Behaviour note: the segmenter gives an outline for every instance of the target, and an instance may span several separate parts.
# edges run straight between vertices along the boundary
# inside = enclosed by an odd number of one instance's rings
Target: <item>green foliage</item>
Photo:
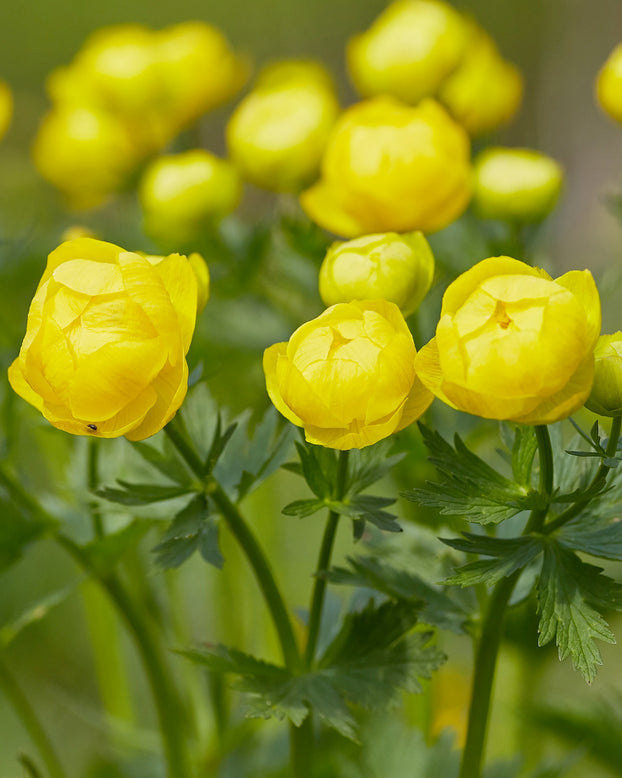
[[[72,585],[47,593],[42,597],[22,611],[19,615],[4,624],[0,628],[0,650],[9,645],[17,636],[21,634],[22,630],[46,617],[50,611],[65,601],[75,591],[76,585]]]
[[[137,545],[152,526],[152,522],[143,520],[136,520],[131,522],[117,532],[111,533],[101,538],[97,537],[89,543],[82,547],[83,551],[91,566],[98,574],[105,575],[113,569],[124,554]]]
[[[210,514],[209,502],[205,494],[201,493],[195,495],[189,503],[180,511],[176,515],[164,535],[162,541],[152,549],[156,555],[156,561],[162,568],[167,569],[178,567],[197,550],[205,561],[221,569],[224,562],[219,546],[219,523],[218,518]]]
[[[612,468],[616,468],[621,460],[620,457],[612,457],[608,455],[606,449],[608,442],[608,438],[601,438],[599,428],[599,422],[595,421],[590,431],[589,438],[585,433],[572,419],[569,419],[579,434],[588,444],[591,449],[590,451],[570,450],[566,450],[567,454],[574,456],[588,458],[598,458],[606,466]]]
[[[467,448],[459,436],[455,434],[453,447],[437,432],[420,423],[419,427],[430,454],[430,460],[444,477],[439,483],[427,482],[427,488],[404,492],[405,497],[422,505],[440,508],[440,514],[461,516],[469,521],[484,524],[497,524],[525,510],[539,509],[546,505],[541,496],[524,484],[517,483],[503,476]],[[526,436],[516,445],[515,464],[519,476],[523,481],[532,445]]]
[[[145,506],[154,503],[170,500],[188,493],[188,487],[180,486],[171,486],[156,484],[139,484],[118,480],[117,482],[121,488],[103,487],[95,491],[98,497],[127,506]]]
[[[602,569],[581,561],[574,553],[553,542],[545,543],[542,569],[537,588],[538,605],[540,614],[538,645],[543,646],[555,638],[560,660],[570,656],[575,667],[589,684],[594,679],[598,665],[602,664],[600,653],[594,641],[598,639],[610,643],[615,642],[614,636],[606,622],[594,607],[622,610],[622,586],[602,574]]]
[[[480,560],[466,564],[458,569],[456,573],[443,583],[464,586],[473,586],[479,584],[492,585],[504,577],[508,577],[516,571],[524,568],[534,560],[542,551],[542,543],[539,539],[528,536],[509,539],[489,537],[467,533],[463,533],[465,537],[450,539],[440,538],[444,543],[455,549],[467,553],[478,554],[493,557],[489,560]]]
[[[30,510],[25,506],[3,495],[0,490],[0,510],[2,518],[0,522],[0,571],[9,567],[19,560],[30,545],[52,532],[58,526],[51,519],[40,513]]]
[[[512,446],[511,455],[512,472],[515,480],[519,485],[526,487],[531,487],[531,475],[534,459],[537,449],[537,440],[534,427],[523,425],[516,425],[514,432],[514,441]]]
[[[419,678],[428,678],[445,658],[436,647],[429,645],[431,632],[412,632],[417,620],[417,608],[408,603],[385,603],[377,606],[371,601],[364,610],[347,615],[339,632],[323,654],[315,668],[297,674],[287,669],[223,646],[181,652],[184,656],[207,667],[214,672],[232,673],[238,676],[237,687],[252,696],[248,716],[287,718],[299,727],[311,709],[329,726],[351,739],[356,739],[356,722],[349,706],[353,704],[376,710],[385,708],[395,702],[397,690],[402,689],[413,692],[421,692]]]

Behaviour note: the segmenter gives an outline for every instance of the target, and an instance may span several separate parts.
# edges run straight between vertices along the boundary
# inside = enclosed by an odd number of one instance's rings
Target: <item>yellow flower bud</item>
[[[603,110],[618,122],[622,122],[622,42],[612,52],[600,71],[597,78],[596,85],[596,95],[599,103]]]
[[[445,79],[457,65],[463,53],[466,40],[467,26],[459,13],[446,3],[435,0],[399,0],[390,5],[376,20],[368,31],[351,39],[347,49],[348,66],[351,79],[359,92],[365,97],[387,94],[411,104],[417,103],[422,97],[433,95]]]
[[[264,351],[264,368],[268,393],[276,408],[293,423],[304,428],[306,439],[312,443],[343,450],[368,446],[407,426],[421,416],[432,400],[432,396],[420,383],[414,369],[416,350],[409,330],[397,306],[384,300],[360,301],[332,306],[318,317],[298,328],[287,343],[277,343]]]
[[[378,97],[355,105],[344,112],[334,127],[323,159],[321,180],[301,195],[301,205],[311,219],[335,234],[350,237],[379,232],[420,230],[430,232],[441,229],[459,216],[467,205],[470,195],[469,139],[465,130],[453,120],[435,100],[425,100],[415,107],[409,107],[389,97]]]
[[[415,368],[421,380],[434,394],[452,407],[478,416],[535,425],[551,423],[567,417],[583,405],[591,390],[594,372],[594,348],[599,335],[601,320],[599,295],[590,271],[571,271],[554,280],[544,271],[508,257],[493,257],[480,262],[451,283],[445,293],[435,337],[418,352]]]
[[[559,164],[551,158],[537,151],[526,149],[490,148],[480,154],[474,164],[474,185],[473,198],[475,209],[486,218],[523,222],[540,221],[555,207],[563,182],[563,173]]]
[[[383,299],[396,303],[405,317],[415,311],[429,290],[434,276],[434,258],[429,245],[421,232],[400,235],[393,233],[369,235],[346,242],[337,242],[331,246],[320,269],[319,287],[321,297],[326,306],[354,300]]]
[[[187,390],[188,369],[185,357],[194,331],[197,302],[197,281],[187,258],[175,253],[156,263],[103,241],[83,238],[63,243],[49,255],[47,266],[30,307],[26,334],[19,355],[9,369],[9,381],[16,392],[39,410],[51,424],[72,434],[111,437],[124,435],[131,440],[140,440],[155,434],[173,417],[183,400]]]
[[[163,156],[157,159],[146,169],[139,187],[139,196],[144,212],[146,232],[158,240],[182,243],[195,237],[210,219],[218,219],[235,209],[239,202],[241,194],[241,181],[236,168],[230,163],[204,150],[197,149],[179,154]]]
[[[518,110],[522,99],[523,83],[520,71],[512,64],[503,59],[491,38],[480,28],[473,24],[473,32],[464,56],[456,70],[443,82],[438,95],[439,99],[472,136],[488,133],[509,122]]]
[[[11,122],[13,110],[13,102],[12,93],[8,85],[4,81],[0,80],[0,139],[4,136]]]
[[[246,179],[259,186],[276,191],[298,191],[317,177],[323,152],[331,129],[336,119],[339,107],[332,81],[327,71],[319,63],[309,62],[284,61],[270,66],[262,72],[254,89],[236,108],[227,127],[227,141],[231,157]]]
[[[618,332],[608,335],[603,335],[599,338],[594,352],[595,362],[595,368],[594,381],[591,393],[585,404],[587,408],[598,415],[615,417],[622,415],[622,332]]]
[[[98,204],[112,192],[121,188],[136,163],[137,154],[125,127],[108,114],[96,112],[86,108],[67,106],[50,111],[43,119],[38,131],[33,148],[34,163],[43,177],[63,192],[73,207],[87,208]]]

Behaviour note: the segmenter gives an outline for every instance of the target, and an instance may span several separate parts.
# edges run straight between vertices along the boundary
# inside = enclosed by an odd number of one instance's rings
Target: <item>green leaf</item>
[[[97,496],[112,502],[119,503],[128,506],[142,506],[175,498],[187,494],[191,490],[186,486],[167,486],[152,484],[135,484],[118,479],[117,483],[123,488],[119,489],[108,487],[102,487],[94,492]]]
[[[543,499],[539,494],[504,477],[467,448],[457,434],[454,439],[454,448],[437,433],[419,423],[424,442],[431,455],[429,459],[446,478],[439,483],[427,482],[427,488],[408,491],[403,496],[422,505],[439,508],[442,515],[459,515],[470,521],[483,524],[498,523],[523,511],[544,507]]]
[[[333,492],[332,485],[336,472],[336,459],[332,450],[306,443],[302,444],[296,441],[296,448],[299,455],[302,474],[312,492],[320,499],[329,498]]]
[[[594,641],[598,639],[610,643],[615,642],[613,634],[603,618],[592,606],[622,609],[622,586],[602,575],[601,569],[583,562],[572,552],[565,549],[555,542],[548,542],[544,548],[544,559],[537,591],[540,616],[539,633],[539,645],[543,646],[555,638],[561,661],[570,656],[574,666],[590,684],[596,675],[597,666],[602,663],[600,653]]]
[[[281,510],[284,515],[295,516],[301,518],[309,516],[326,507],[326,503],[324,500],[308,499],[304,499],[291,502]]]
[[[29,545],[43,538],[57,527],[57,523],[52,522],[38,514],[33,514],[17,505],[14,501],[0,497],[0,510],[1,514],[0,527],[0,570],[7,568],[20,559]]]
[[[424,623],[458,633],[463,633],[467,615],[462,606],[455,602],[446,594],[411,571],[397,568],[372,556],[347,557],[350,568],[335,567],[327,572],[326,577],[332,583],[371,588],[395,600],[404,600],[416,604],[419,609],[419,620]]]
[[[153,525],[152,521],[142,519],[133,521],[117,532],[111,533],[101,538],[97,538],[83,546],[83,550],[88,557],[92,566],[96,569],[99,574],[106,574],[115,566],[123,555],[131,548],[135,547]]]
[[[330,509],[342,515],[348,516],[354,520],[363,520],[371,522],[381,530],[391,532],[402,532],[401,528],[393,514],[383,510],[383,508],[394,503],[396,499],[367,495],[358,495],[340,502],[331,500],[326,503]]]
[[[133,442],[132,446],[141,456],[145,460],[167,478],[183,486],[190,488],[192,487],[193,480],[191,475],[187,469],[182,463],[176,454],[171,451],[164,453],[160,452],[155,446],[142,442]]]
[[[516,425],[514,441],[512,449],[512,470],[515,481],[521,486],[530,487],[531,483],[531,475],[534,457],[537,450],[537,440],[534,427],[530,425],[520,425]]]
[[[355,704],[378,710],[394,703],[398,689],[421,691],[417,677],[429,677],[444,659],[444,655],[435,647],[428,645],[431,633],[416,632],[409,634],[416,620],[416,609],[405,603],[385,603],[378,608],[372,602],[362,612],[350,614],[346,619],[343,627],[314,670],[295,675],[286,669],[222,646],[181,652],[184,656],[217,672],[235,673],[239,678],[236,687],[252,695],[249,716],[287,718],[299,727],[311,710],[328,726],[334,728],[346,737],[356,739],[356,724],[348,705]]]
[[[35,603],[30,605],[14,619],[4,624],[0,628],[0,647],[4,648],[10,644],[22,631],[26,627],[45,618],[50,611],[63,602],[76,590],[76,583],[47,594]]]
[[[457,569],[456,574],[443,581],[449,585],[471,586],[482,583],[492,585],[504,577],[508,577],[516,571],[525,567],[533,561],[542,551],[542,543],[538,538],[524,537],[505,539],[464,533],[464,537],[451,539],[441,538],[442,542],[455,549],[469,553],[480,554],[493,557],[489,560],[479,560],[467,564]]]
[[[555,533],[556,538],[561,546],[594,556],[611,560],[622,561],[622,521],[615,519],[602,526],[586,526],[584,521],[580,519],[568,523]]]
[[[219,548],[219,521],[217,517],[210,514],[208,500],[204,494],[197,494],[175,517],[165,534],[162,541],[152,549],[156,555],[156,563],[165,569],[177,568],[196,551],[200,553],[204,560],[218,568],[222,568],[224,561]]]
[[[407,455],[403,452],[389,456],[389,452],[394,444],[389,438],[373,445],[360,449],[351,450],[348,461],[348,473],[345,493],[349,495],[360,493],[386,475]]]

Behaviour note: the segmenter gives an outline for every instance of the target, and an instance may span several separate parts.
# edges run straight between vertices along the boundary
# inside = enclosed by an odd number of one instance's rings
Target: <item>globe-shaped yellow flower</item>
[[[390,97],[377,97],[353,106],[343,113],[333,129],[323,160],[321,180],[301,194],[301,204],[310,218],[321,226],[338,235],[349,237],[381,232],[434,231],[442,228],[462,214],[470,198],[470,143],[466,131],[434,100],[426,99],[415,107],[409,107]]]
[[[588,409],[599,415],[614,417],[622,415],[622,332],[619,331],[613,334],[603,335],[599,338],[594,352],[595,362],[595,374],[591,393],[585,404]]]
[[[347,50],[348,70],[356,88],[365,98],[383,94],[393,96],[410,104],[415,104],[424,97],[435,94],[442,82],[459,63],[465,47],[468,27],[461,15],[447,3],[436,0],[399,0],[389,5],[367,31],[350,39]]]
[[[618,122],[622,122],[622,43],[616,46],[599,72],[596,83],[596,93],[597,99],[602,109]]]
[[[231,157],[246,180],[269,190],[298,192],[317,177],[322,156],[331,130],[337,117],[339,106],[332,80],[328,72],[318,63],[306,61],[284,61],[273,64],[263,70],[254,88],[236,108],[227,126],[227,141]]]
[[[594,374],[594,348],[599,335],[601,320],[599,295],[590,271],[571,271],[554,280],[546,272],[509,257],[496,257],[483,260],[457,278],[446,290],[435,337],[418,352],[415,368],[421,380],[434,394],[452,407],[478,416],[535,425],[552,423],[568,416],[582,406],[590,393]]]
[[[312,443],[343,450],[368,446],[409,425],[423,413],[432,401],[432,395],[418,380],[414,367],[416,352],[412,337],[398,308],[393,303],[377,300],[334,305],[317,318],[298,327],[287,343],[276,343],[264,352],[264,365],[268,394],[278,410],[293,423],[304,428],[306,439]]]
[[[432,283],[434,272],[434,258],[429,245],[422,233],[414,232],[400,235],[395,233],[368,235],[345,242],[337,242],[330,247],[320,269],[319,278],[319,289],[322,300],[328,306],[341,302],[368,299],[384,299],[396,303],[405,317],[415,311],[429,290]]]
[[[98,240],[83,238],[63,243],[49,255],[47,266],[30,307],[26,334],[19,355],[9,369],[9,380],[14,390],[35,407],[56,427],[77,435],[91,435],[108,438],[124,435],[131,440],[141,440],[159,431],[175,414],[186,394],[188,371],[185,357],[193,335],[197,306],[197,279],[187,258],[178,254],[150,259]]]
[[[228,161],[220,158],[203,149],[197,149],[174,155],[165,155],[158,158],[147,167],[140,184],[139,195],[144,214],[146,232],[156,239],[179,246],[195,238],[209,222],[221,218],[236,208],[240,200],[242,188],[240,177],[235,167]]]

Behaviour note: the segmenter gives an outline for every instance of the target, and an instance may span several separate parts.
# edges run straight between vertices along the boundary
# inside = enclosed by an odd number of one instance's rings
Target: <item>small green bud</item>
[[[622,414],[622,331],[613,334],[600,336],[594,352],[595,362],[595,372],[593,385],[591,393],[585,405],[590,410],[598,415],[614,417]]]

